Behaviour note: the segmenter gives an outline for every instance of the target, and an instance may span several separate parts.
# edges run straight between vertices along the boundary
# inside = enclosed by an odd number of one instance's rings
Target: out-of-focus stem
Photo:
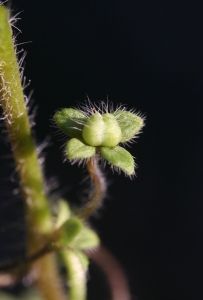
[[[63,259],[67,272],[67,276],[68,282],[67,280],[68,288],[68,292],[69,300],[85,300],[86,298],[86,274],[85,270],[84,270],[79,257],[78,256],[73,250],[69,249],[65,249],[61,251],[61,252]]]
[[[98,209],[102,202],[106,189],[106,187],[105,182],[97,163],[97,159],[96,157],[92,157],[88,160],[87,165],[87,169],[91,179],[93,186],[93,194],[91,198],[87,203],[82,209],[79,215],[82,219],[87,219]]]
[[[104,272],[107,277],[110,290],[112,298],[112,300],[131,300],[130,292],[127,280],[123,270],[120,264],[119,263],[113,256],[109,251],[102,246],[101,246],[94,251],[87,252],[87,254],[95,263],[99,265]]]
[[[55,259],[55,255],[53,254],[48,254],[35,261],[35,262],[33,266],[33,269],[36,273],[36,285],[38,288],[43,298],[43,299],[50,300],[67,300],[67,295],[66,297],[65,293],[62,288],[62,282],[60,282],[60,275],[58,274],[57,265]]]
[[[31,131],[23,93],[17,60],[12,38],[12,33],[9,21],[9,13],[5,6],[0,5],[0,101],[4,114],[5,122],[15,162],[20,184],[22,196],[24,201],[25,211],[26,216],[28,237],[27,242],[27,255],[30,256],[39,251],[47,241],[47,237],[51,234],[53,227],[51,213],[45,193],[43,178]],[[64,299],[62,291],[57,288],[60,286],[58,272],[51,256],[49,255],[36,262],[36,268],[39,276],[38,285],[46,300],[60,300]],[[49,276],[49,272],[52,272],[52,276],[46,278],[46,286],[43,282],[44,277]],[[51,294],[55,295],[55,298],[51,297]]]

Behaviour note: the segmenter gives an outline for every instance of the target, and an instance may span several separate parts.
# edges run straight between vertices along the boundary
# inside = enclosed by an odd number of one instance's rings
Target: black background
[[[36,132],[37,142],[42,141],[47,134],[52,134],[53,146],[46,149],[47,159],[45,171],[48,178],[56,174],[62,188],[66,189],[66,197],[72,197],[83,175],[83,170],[63,162],[60,147],[63,143],[54,135],[55,129],[49,126],[51,117],[58,108],[77,106],[77,101],[84,101],[87,94],[92,101],[108,99],[116,104],[123,103],[129,108],[135,108],[146,115],[146,125],[142,134],[130,151],[136,158],[138,166],[136,179],[131,180],[122,175],[113,175],[109,169],[106,170],[109,186],[109,192],[103,208],[93,222],[103,242],[121,263],[128,277],[134,300],[170,300],[174,299],[203,300],[203,204],[202,189],[203,167],[202,117],[203,85],[203,1],[152,1],[146,0],[104,1],[43,1],[13,0],[12,7],[15,13],[22,10],[18,27],[23,31],[18,37],[18,43],[29,41],[33,42],[18,47],[28,50],[25,75],[32,80],[31,86],[34,90],[35,103],[38,107]],[[6,161],[2,158],[0,171],[2,180],[1,216],[8,214],[7,221],[1,217],[0,246],[4,258],[11,254],[16,245],[15,255],[20,256],[22,245],[14,240],[22,229],[18,222],[23,219],[19,202],[4,192],[7,185],[11,191],[9,180],[11,172],[6,170]]]

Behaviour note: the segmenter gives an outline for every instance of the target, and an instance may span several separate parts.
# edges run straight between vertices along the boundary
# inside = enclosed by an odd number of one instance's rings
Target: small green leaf
[[[68,204],[67,201],[63,200],[60,200],[59,205],[57,217],[55,223],[55,227],[56,229],[62,226],[63,222],[64,223],[70,218],[71,212]]]
[[[87,227],[83,227],[79,234],[77,235],[70,245],[71,247],[83,250],[89,250],[95,248],[99,245],[100,241],[98,235],[91,229]]]
[[[96,150],[95,147],[85,145],[83,142],[75,138],[73,138],[69,140],[66,147],[66,152],[68,159],[79,159],[88,158],[93,156],[96,154]]]
[[[133,175],[134,173],[134,161],[132,156],[128,151],[121,147],[117,146],[113,148],[102,147],[101,149],[101,153],[102,157],[106,159],[109,163],[116,167],[120,168],[123,171],[129,175]]]
[[[133,113],[126,111],[119,110],[115,111],[114,115],[117,121],[118,122],[122,132],[122,135],[121,142],[126,142],[130,140],[132,138],[140,131],[144,124],[144,123],[143,119],[139,116]]]
[[[77,218],[76,217],[72,217],[62,225],[59,229],[59,242],[61,246],[65,246],[71,243],[74,239],[79,233],[82,229],[83,225],[81,221]]]
[[[69,108],[65,108],[55,113],[54,118],[54,120],[60,129],[65,132],[68,136],[77,138],[81,139],[82,137],[82,130],[87,119],[84,114],[80,111],[75,109]]]

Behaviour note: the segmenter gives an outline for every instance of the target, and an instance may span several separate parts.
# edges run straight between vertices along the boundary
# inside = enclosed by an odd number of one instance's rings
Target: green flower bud
[[[85,143],[91,146],[110,147],[114,147],[120,142],[122,134],[121,129],[116,119],[113,114],[105,114],[101,115],[100,113],[96,113],[92,115],[91,115],[89,119],[86,122],[83,129],[82,134]]]
[[[88,103],[88,105],[82,105],[80,110],[68,108],[61,110],[54,115],[54,119],[59,128],[65,132],[69,137],[73,137],[68,142],[66,148],[66,156],[71,160],[81,162],[84,160],[99,154],[112,165],[116,169],[123,171],[130,176],[135,174],[135,164],[132,155],[127,151],[118,145],[121,143],[127,143],[132,141],[140,131],[144,125],[144,117],[132,111],[127,111],[125,107],[120,106],[120,108],[113,112],[113,106],[102,102],[99,105]]]

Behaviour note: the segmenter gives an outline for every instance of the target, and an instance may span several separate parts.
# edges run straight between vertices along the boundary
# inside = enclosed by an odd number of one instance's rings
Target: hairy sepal
[[[121,139],[121,143],[127,142],[128,141],[133,138],[136,134],[138,134],[141,129],[144,125],[144,119],[134,113],[127,111],[118,110],[116,111],[115,111],[114,115],[121,129],[122,135]]]
[[[73,159],[82,159],[89,158],[95,155],[96,154],[96,150],[95,147],[89,146],[83,143],[82,141],[75,138],[73,138],[69,140],[66,146],[66,154],[68,158],[68,159],[72,160]]]
[[[87,119],[84,114],[80,111],[75,109],[69,108],[65,108],[55,113],[54,117],[54,120],[60,129],[64,132],[70,137],[72,137],[82,139],[82,131],[84,124],[85,123]]]
[[[125,172],[128,176],[134,175],[134,160],[132,156],[128,151],[123,148],[119,146],[117,146],[113,148],[102,147],[101,150],[101,154],[103,158],[107,160],[110,164],[120,169]]]

